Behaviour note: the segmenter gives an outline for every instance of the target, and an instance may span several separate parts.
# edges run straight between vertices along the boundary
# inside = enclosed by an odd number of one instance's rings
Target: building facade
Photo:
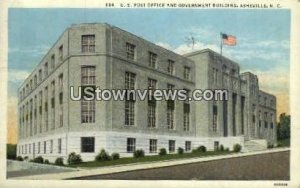
[[[116,27],[106,24],[80,24],[69,27],[63,33],[26,80],[19,88],[18,119],[18,136],[17,155],[32,157],[41,156],[53,162],[58,156],[66,159],[69,153],[74,152],[81,154],[83,160],[94,160],[95,155],[103,148],[110,153],[116,152],[122,156],[132,156],[132,152],[137,149],[143,149],[147,155],[156,155],[160,148],[166,148],[169,153],[176,153],[178,147],[183,147],[187,153],[202,144],[211,150],[221,145],[232,149],[234,144],[244,145],[247,141],[256,140],[276,144],[276,97],[259,90],[257,77],[251,73],[240,73],[238,64],[208,49],[184,55],[179,55]],[[140,101],[131,99],[123,101],[71,100],[70,86],[76,87],[83,86],[90,86],[106,89],[183,89],[190,91],[197,89],[215,89],[224,88],[228,90],[229,101],[158,101],[150,100]],[[79,91],[75,89],[75,95],[79,95]]]

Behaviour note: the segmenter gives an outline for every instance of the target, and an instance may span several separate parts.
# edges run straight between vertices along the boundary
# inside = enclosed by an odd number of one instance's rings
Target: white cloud
[[[30,73],[26,71],[22,70],[14,69],[10,69],[8,73],[8,81],[13,82],[18,82],[23,81],[28,77]]]
[[[11,53],[17,53],[37,55],[44,54],[50,49],[50,47],[45,45],[39,45],[41,46],[37,46],[33,48],[9,48],[8,52]]]

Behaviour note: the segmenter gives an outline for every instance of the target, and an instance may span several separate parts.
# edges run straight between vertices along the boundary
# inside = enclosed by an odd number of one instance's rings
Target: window
[[[175,106],[175,102],[172,100],[167,100],[167,123],[168,129],[173,130],[175,129],[174,122],[174,116]]]
[[[149,147],[150,145],[149,150],[149,152],[152,153],[156,153],[157,151],[157,139],[150,139]]]
[[[44,73],[45,77],[48,76],[48,62],[46,62],[44,66]]]
[[[39,69],[39,75],[38,73],[39,77],[38,75],[39,79],[39,82],[42,82],[42,78],[43,80],[42,75],[42,71],[43,70]]]
[[[218,109],[216,104],[214,104],[213,107],[213,132],[217,132],[217,123]]]
[[[134,118],[135,106],[135,102],[134,100],[130,98],[129,100],[125,100],[125,125],[129,126],[134,125]],[[130,72],[126,72],[125,75],[125,89],[130,90],[136,89],[135,88],[135,74]]]
[[[94,66],[85,66],[81,68],[81,85],[89,86],[94,85],[95,85],[95,71],[96,67]]]
[[[58,139],[58,153],[61,153],[61,149],[62,147],[61,148],[62,144],[62,140],[60,139]]]
[[[38,155],[40,152],[40,142],[38,142]]]
[[[157,127],[156,126],[156,101],[154,100],[148,100],[148,127],[153,128]]]
[[[55,57],[54,53],[51,57],[51,70],[54,70],[55,66]]]
[[[95,121],[95,100],[87,101],[89,100],[81,100],[81,123],[94,123]]]
[[[132,126],[134,125],[134,121],[135,117],[134,118],[135,106],[135,101],[127,100],[125,100],[125,125],[128,126]]]
[[[186,103],[184,103],[184,107],[183,112],[184,110],[183,114],[184,112],[183,121],[183,127],[184,131],[189,131],[190,129],[190,104]]]
[[[59,48],[59,62],[62,62],[63,58],[63,46],[62,44]]]
[[[90,153],[94,152],[95,142],[95,138],[93,137],[81,137],[81,152],[84,153]]]
[[[149,53],[149,67],[154,68],[156,68],[157,58],[157,54],[150,52]]]
[[[136,139],[134,138],[127,138],[127,152],[130,153],[134,152],[135,151],[136,143]]]
[[[33,82],[31,78],[30,83],[30,91],[32,91],[33,87]]]
[[[168,60],[168,63],[167,72],[172,75],[174,74],[174,61],[172,60]]]
[[[54,129],[55,127],[55,81],[52,81],[51,86],[51,88],[52,92],[51,90],[52,95],[51,100],[51,115],[52,119],[51,128]]]
[[[44,154],[46,154],[46,141],[44,141]]]
[[[157,81],[153,79],[150,79],[149,77],[148,82],[148,89],[151,90],[149,89],[155,90],[156,89]]]
[[[190,68],[186,66],[184,66],[184,79],[189,80],[190,80]]]
[[[185,151],[190,151],[191,149],[191,141],[185,141]]]
[[[219,149],[219,143],[220,142],[216,141],[214,143],[214,151],[218,151]]]
[[[37,75],[35,75],[34,78],[34,87],[38,86],[37,85]]]
[[[135,60],[135,45],[128,43],[126,43],[126,49],[127,59],[130,60]]]
[[[31,154],[31,144],[28,144],[29,148],[29,154]]]
[[[86,100],[82,99],[81,102],[81,122],[84,123],[94,123],[95,121],[95,100]],[[95,86],[95,66],[85,66],[81,68],[81,85],[86,86]]]
[[[175,151],[175,140],[169,140],[169,153],[174,153]]]
[[[45,108],[44,106],[45,110],[45,116],[44,114],[45,118],[45,130],[48,131],[48,88],[46,85],[45,89],[45,93],[44,91],[45,97]]]
[[[60,73],[59,78],[58,83],[59,81],[58,85],[59,83],[59,92],[62,92],[63,90],[63,74],[61,74]]]
[[[50,153],[53,153],[53,140],[50,140]]]
[[[81,46],[83,54],[85,52],[91,52],[91,53],[95,52],[95,35],[82,35],[81,42]]]

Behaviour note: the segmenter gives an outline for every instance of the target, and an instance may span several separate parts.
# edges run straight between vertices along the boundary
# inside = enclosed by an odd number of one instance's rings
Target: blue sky
[[[289,63],[290,23],[290,11],[282,9],[280,10],[241,10],[217,9],[213,10],[203,9],[9,9],[9,60],[8,64],[9,70],[9,90],[10,96],[15,97],[17,93],[16,91],[18,87],[24,79],[40,61],[47,51],[55,42],[59,36],[66,28],[72,24],[88,22],[105,22],[116,26],[133,33],[152,42],[172,50],[178,53],[184,53],[205,48],[210,48],[219,52],[220,38],[220,32],[235,35],[238,41],[238,45],[234,47],[224,47],[224,55],[234,60],[240,64],[242,71],[250,70],[262,77],[261,82],[261,86],[271,92],[288,92],[288,87]],[[186,38],[192,35],[196,38],[196,44],[194,49],[187,45]]]

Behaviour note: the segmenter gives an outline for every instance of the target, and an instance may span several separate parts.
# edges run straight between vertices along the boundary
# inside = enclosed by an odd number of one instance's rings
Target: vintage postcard
[[[299,68],[300,28],[299,19],[300,2],[272,0],[264,1],[165,1],[87,1],[41,2],[20,0],[1,2],[1,50],[0,54],[1,108],[1,187],[62,187],[66,186],[145,187],[300,187],[299,117]]]

